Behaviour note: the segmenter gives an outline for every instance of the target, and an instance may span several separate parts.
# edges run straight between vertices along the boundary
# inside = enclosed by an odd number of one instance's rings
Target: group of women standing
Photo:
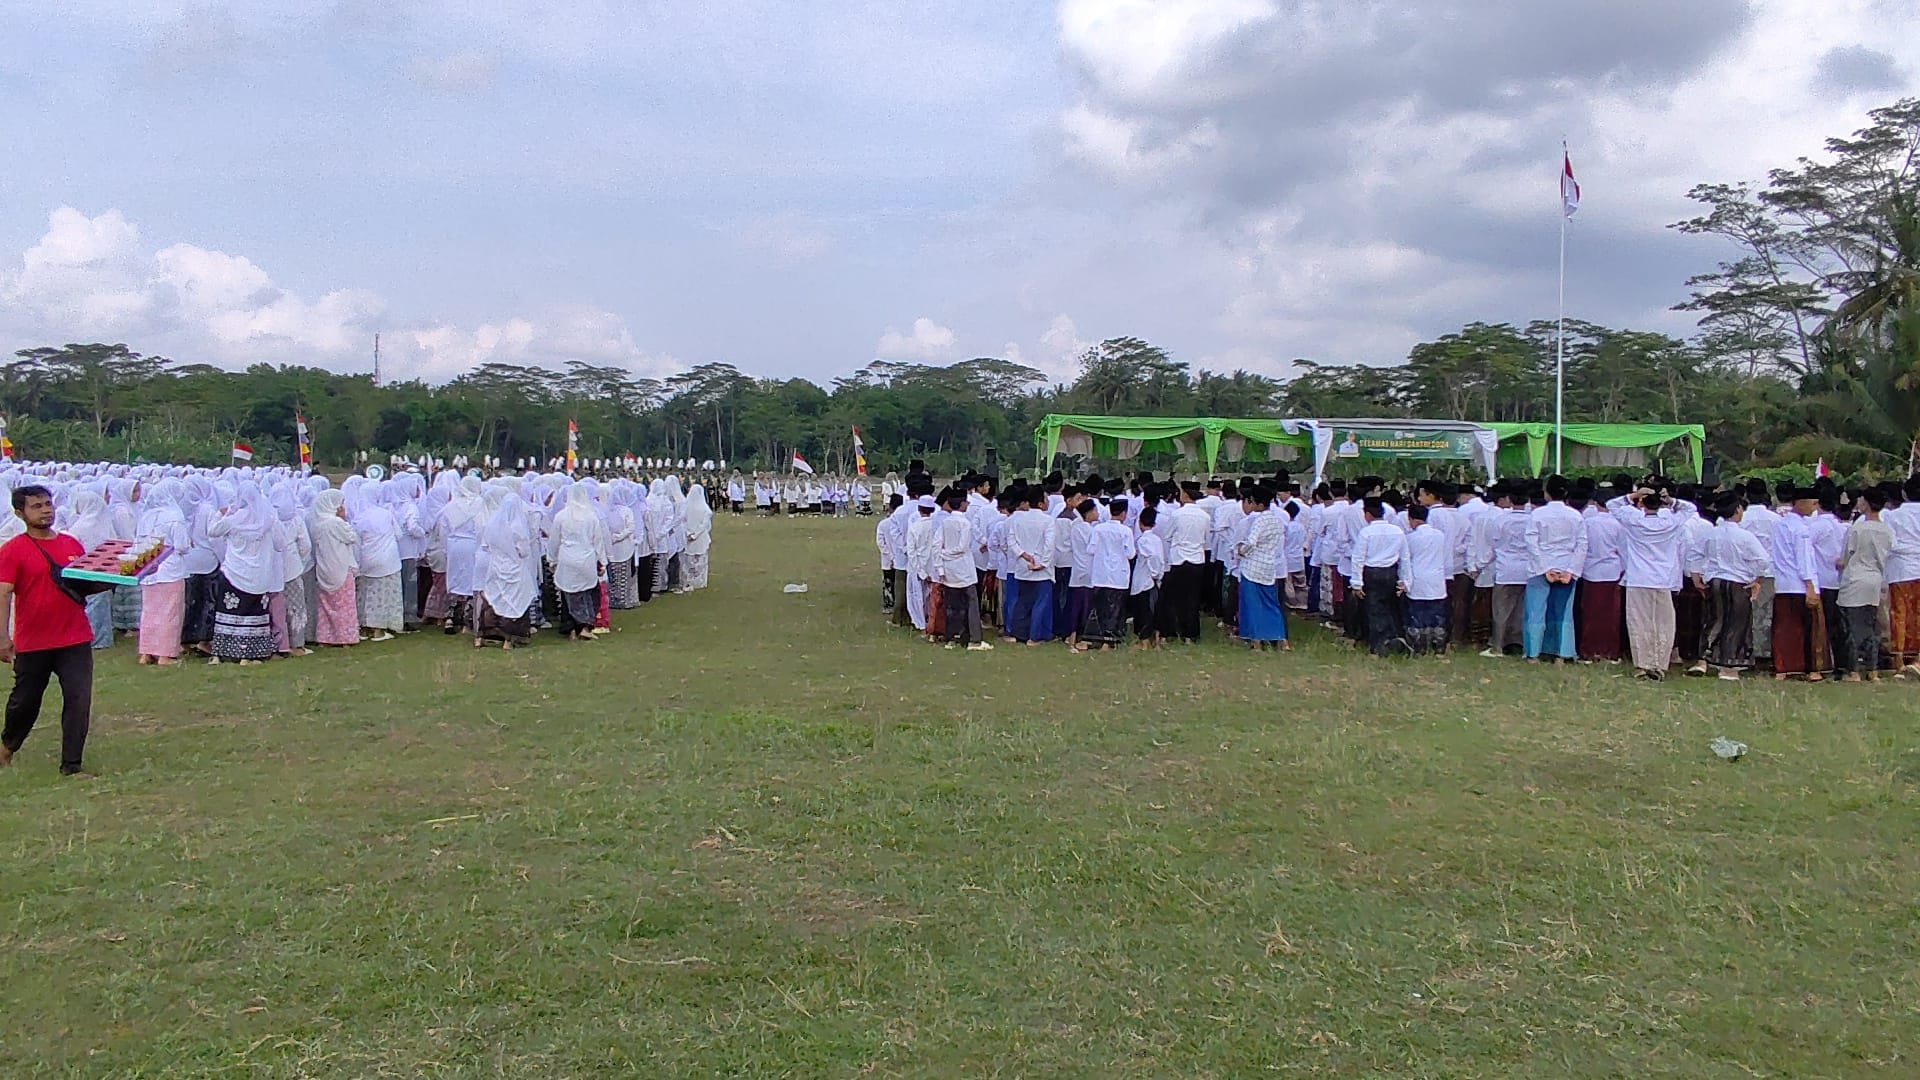
[[[448,635],[470,634],[476,648],[494,642],[509,650],[549,624],[570,640],[586,642],[610,630],[609,611],[634,608],[665,591],[687,592],[706,586],[713,514],[700,484],[685,490],[677,478],[599,481],[546,473],[483,478],[444,470],[429,483],[415,472],[382,479],[351,475],[336,490],[326,478],[279,469],[194,469],[43,464],[0,471],[0,487],[39,482],[55,491],[58,527],[92,550],[107,540],[159,539],[170,550],[139,583],[95,596],[87,605],[97,648],[111,647],[115,630],[137,631],[141,664],[170,665],[190,654],[245,664],[308,654],[310,645],[349,646],[435,625]]]

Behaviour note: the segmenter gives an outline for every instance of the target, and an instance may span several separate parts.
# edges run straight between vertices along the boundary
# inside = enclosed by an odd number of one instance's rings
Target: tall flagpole
[[[1564,188],[1565,183],[1564,170],[1568,149],[1563,139],[1563,174],[1560,184],[1560,235],[1555,387],[1555,474],[1564,474],[1562,455],[1564,412],[1564,321],[1566,242],[1568,216]]]
[[[1567,218],[1563,205],[1561,215],[1559,270],[1559,297],[1556,340],[1555,419],[1555,474],[1563,474],[1562,450],[1564,368],[1564,312]]]

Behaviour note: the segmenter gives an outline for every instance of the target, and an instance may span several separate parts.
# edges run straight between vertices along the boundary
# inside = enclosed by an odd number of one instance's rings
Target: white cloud
[[[556,366],[570,360],[627,368],[643,376],[661,376],[678,368],[672,360],[641,349],[621,315],[588,305],[552,303],[529,315],[483,321],[470,330],[445,322],[416,327],[383,319],[385,305],[379,296],[361,289],[337,288],[310,300],[276,285],[267,271],[247,257],[180,242],[149,254],[136,227],[113,208],[92,217],[66,206],[50,214],[46,234],[22,255],[17,271],[0,269],[0,342],[17,347],[55,342],[109,339],[184,362],[210,362],[232,366],[261,361],[362,368],[375,330],[388,324],[387,343],[400,345],[393,370],[399,376],[444,381],[487,361]]]
[[[642,377],[663,377],[681,368],[673,358],[647,353],[636,344],[622,316],[584,305],[556,305],[533,315],[483,323],[471,331],[445,323],[401,334],[411,347],[401,360],[401,375],[436,381],[448,380],[487,362],[554,367],[576,360],[596,365],[625,368]]]
[[[876,356],[883,359],[929,363],[951,356],[956,338],[952,330],[925,317],[914,319],[910,332],[904,334],[893,327],[887,328],[880,338],[875,349]]]
[[[1078,357],[1096,342],[1082,339],[1073,318],[1064,313],[1054,317],[1039,338],[1040,347],[1030,365],[1048,376],[1050,382],[1071,382],[1079,373]]]

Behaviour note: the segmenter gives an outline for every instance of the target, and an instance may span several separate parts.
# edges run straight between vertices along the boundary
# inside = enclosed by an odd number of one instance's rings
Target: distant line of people
[[[852,515],[867,516],[873,514],[872,489],[865,477],[791,475],[758,473],[749,481],[736,472],[726,486],[727,504],[734,514],[745,513],[749,507],[760,517],[806,515],[841,517]]]

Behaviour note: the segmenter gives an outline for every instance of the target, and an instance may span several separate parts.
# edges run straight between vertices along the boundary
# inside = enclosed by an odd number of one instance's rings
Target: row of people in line
[[[191,653],[245,663],[307,654],[309,644],[348,646],[430,626],[509,647],[526,642],[535,629],[550,624],[575,641],[587,641],[610,628],[609,611],[634,607],[660,590],[690,591],[706,584],[712,513],[702,488],[666,476],[650,482],[575,480],[554,473],[482,478],[444,470],[431,481],[407,471],[386,480],[351,475],[335,490],[327,479],[277,468],[205,470],[172,467],[39,464],[0,472],[0,487],[45,489],[57,507],[55,526],[90,551],[106,540],[161,541],[168,551],[139,581],[87,600],[95,648],[111,647],[116,630],[137,633],[141,664],[168,665]],[[0,536],[19,531],[17,518]]]
[[[744,513],[749,504],[759,516],[797,515],[801,514],[840,517],[856,514],[864,516],[872,514],[872,489],[865,477],[756,474],[749,481],[736,471],[725,487],[726,503],[734,514]]]
[[[1920,674],[1920,478],[1847,493],[1829,483],[1805,489],[1772,488],[1757,482],[1722,491],[1621,476],[1608,486],[1556,477],[1473,488],[1430,479],[1401,494],[1373,478],[1321,485],[1308,500],[1286,478],[1178,484],[1134,481],[1016,484],[996,495],[988,478],[968,475],[942,493],[908,492],[877,529],[883,574],[883,602],[898,622],[971,644],[980,643],[968,606],[999,622],[1005,638],[1035,643],[1056,636],[1099,647],[1115,643],[1112,600],[1095,590],[1116,588],[1143,645],[1167,636],[1197,642],[1203,612],[1215,613],[1241,640],[1278,646],[1285,638],[1284,608],[1315,612],[1346,637],[1380,653],[1485,645],[1486,655],[1617,661],[1629,650],[1641,675],[1659,679],[1676,659],[1691,673],[1733,678],[1752,666],[1818,681],[1838,666],[1850,679],[1873,678],[1884,667]]]

